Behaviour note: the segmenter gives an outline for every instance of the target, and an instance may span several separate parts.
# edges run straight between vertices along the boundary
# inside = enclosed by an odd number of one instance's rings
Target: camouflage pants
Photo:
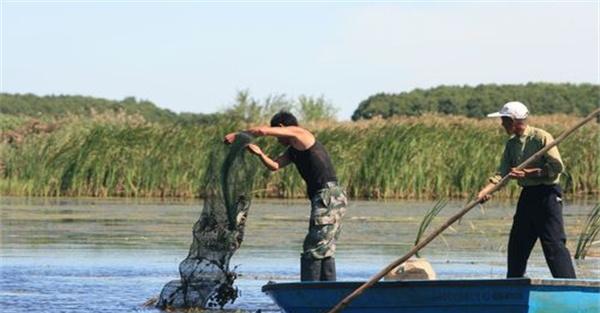
[[[311,212],[308,233],[304,240],[302,257],[316,259],[321,259],[333,256],[335,252],[336,242],[341,230],[341,224],[342,218],[345,213],[347,204],[347,198],[345,192],[341,186],[332,186],[321,190],[311,199]]]

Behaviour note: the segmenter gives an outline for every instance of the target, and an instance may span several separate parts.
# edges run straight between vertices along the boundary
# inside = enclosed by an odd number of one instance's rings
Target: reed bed
[[[60,127],[50,133],[30,135],[19,145],[0,144],[0,193],[4,195],[51,196],[198,197],[211,146],[222,144],[222,137],[228,132],[244,128],[248,125],[233,121],[217,125],[200,126],[146,123],[138,118],[120,117],[73,118],[60,122]],[[471,198],[493,173],[498,163],[507,137],[496,119],[479,120],[457,117],[424,116],[420,117],[338,123],[334,122],[307,125],[330,152],[339,177],[351,197],[358,198]],[[578,195],[593,194],[598,195],[600,186],[599,125],[591,122],[560,145],[560,151],[567,168],[562,185],[567,193]],[[274,197],[295,198],[304,196],[305,185],[292,165],[278,173],[271,173],[265,169],[257,178],[255,195],[259,197]],[[556,136],[579,119],[566,116],[533,118],[530,124],[546,129]],[[284,149],[273,138],[260,138],[257,143],[269,154],[275,156]],[[517,185],[512,183],[497,195],[506,198],[518,191]]]
[[[24,123],[27,119],[28,118],[11,115],[3,114],[0,113],[0,131],[5,132],[3,131],[8,131],[13,129]]]

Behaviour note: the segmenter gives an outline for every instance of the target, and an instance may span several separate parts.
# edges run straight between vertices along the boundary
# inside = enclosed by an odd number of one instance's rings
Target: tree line
[[[519,85],[482,84],[474,87],[468,86],[440,86],[428,89],[416,89],[396,94],[384,93],[375,94],[360,103],[352,116],[352,120],[368,119],[376,117],[388,118],[394,116],[418,116],[428,113],[435,113],[445,115],[459,115],[477,118],[484,117],[487,113],[496,111],[506,102],[516,100],[525,103],[533,114],[540,115],[560,113],[579,116],[585,116],[600,105],[600,86],[593,84],[578,84],[528,83]],[[128,97],[121,100],[112,100],[83,96],[56,95],[40,96],[32,94],[16,94],[0,93],[0,114],[15,115],[43,118],[59,117],[68,115],[89,116],[100,113],[110,112],[141,115],[148,122],[163,122],[183,124],[212,124],[234,119],[249,123],[265,123],[276,111],[285,110],[293,112],[304,122],[323,120],[334,120],[338,109],[324,97],[302,96],[291,98],[283,94],[275,94],[262,99],[257,99],[251,96],[248,90],[238,91],[233,101],[227,108],[215,113],[207,114],[182,112],[177,113],[159,107],[151,101]]]
[[[600,86],[592,84],[548,83],[529,83],[518,85],[481,84],[474,87],[468,86],[440,86],[428,89],[415,89],[409,92],[404,92],[397,94],[380,93],[372,96],[361,102],[353,114],[352,120],[367,119],[377,117],[388,118],[394,116],[417,116],[427,113],[436,113],[450,115],[460,115],[478,118],[483,117],[488,113],[497,111],[503,104],[509,101],[520,101],[527,105],[532,114],[539,115],[562,113],[570,115],[585,116],[595,109],[600,105]]]
[[[251,96],[248,90],[237,91],[233,102],[229,107],[218,112],[209,114],[183,112],[177,113],[159,107],[155,104],[147,100],[139,100],[134,97],[128,97],[122,100],[112,100],[83,96],[56,95],[40,96],[32,94],[16,94],[0,93],[0,114],[47,119],[64,117],[69,115],[84,116],[107,113],[123,113],[127,115],[138,115],[143,117],[145,121],[161,123],[192,124],[202,125],[234,120],[249,123],[267,122],[273,114],[281,110],[293,112],[304,122],[323,120],[334,120],[337,109],[324,96],[316,97],[302,95],[294,99],[282,94],[271,95],[263,99],[257,99]]]
[[[18,94],[0,93],[0,113],[11,115],[16,115],[39,118],[52,118],[63,117],[68,115],[87,116],[91,116],[95,114],[110,113],[117,113],[122,112],[128,115],[139,115],[149,122],[170,122],[185,121],[206,122],[211,119],[209,115],[188,113],[178,114],[167,109],[160,108],[152,102],[147,100],[140,100],[133,97],[127,97],[122,100],[111,100],[86,96],[72,95],[55,95],[39,96],[32,94]]]

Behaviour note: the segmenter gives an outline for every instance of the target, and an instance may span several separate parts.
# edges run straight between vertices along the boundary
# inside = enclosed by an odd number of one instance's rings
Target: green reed
[[[425,232],[433,220],[441,211],[447,204],[446,200],[440,199],[442,200],[438,200],[434,206],[426,212],[422,219],[417,232],[415,241],[414,245],[416,246],[420,241]],[[415,257],[420,257],[419,251],[415,253]]]
[[[121,117],[120,118],[72,119],[62,122],[57,130],[47,134],[30,135],[19,145],[0,144],[0,193],[4,195],[63,196],[198,197],[211,146],[222,144],[222,138],[228,132],[243,129],[248,125],[236,122],[205,126],[157,124]],[[495,121],[425,116],[420,118],[307,125],[330,152],[340,181],[347,189],[349,195],[356,198],[430,198],[439,197],[462,198],[473,196],[493,173],[499,161],[507,136]],[[566,192],[572,194],[598,194],[600,184],[599,125],[591,123],[572,135],[559,148],[566,166],[563,185]],[[255,186],[257,197],[280,197],[291,198],[304,196],[305,184],[292,165],[277,173],[272,173],[265,169],[256,176]],[[556,136],[578,119],[567,118],[566,121],[532,121],[532,125],[545,128]],[[285,149],[272,138],[259,138],[256,142],[269,155],[276,156]],[[517,183],[512,183],[498,194],[501,198],[518,192]]]
[[[585,224],[581,230],[578,241],[574,258],[577,259],[585,259],[586,256],[589,250],[594,243],[597,237],[600,232],[600,204],[596,204],[596,205],[591,211],[589,215]]]

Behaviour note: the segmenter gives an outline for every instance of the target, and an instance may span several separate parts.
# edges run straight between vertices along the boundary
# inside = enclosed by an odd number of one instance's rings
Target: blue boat
[[[384,281],[378,282],[349,304],[342,312],[346,313],[499,313],[600,313],[600,280],[543,280],[520,278],[516,279],[463,280]],[[326,313],[352,291],[361,286],[364,282],[294,282],[292,283],[270,283],[262,287],[262,291],[269,295],[278,306],[286,313]]]

